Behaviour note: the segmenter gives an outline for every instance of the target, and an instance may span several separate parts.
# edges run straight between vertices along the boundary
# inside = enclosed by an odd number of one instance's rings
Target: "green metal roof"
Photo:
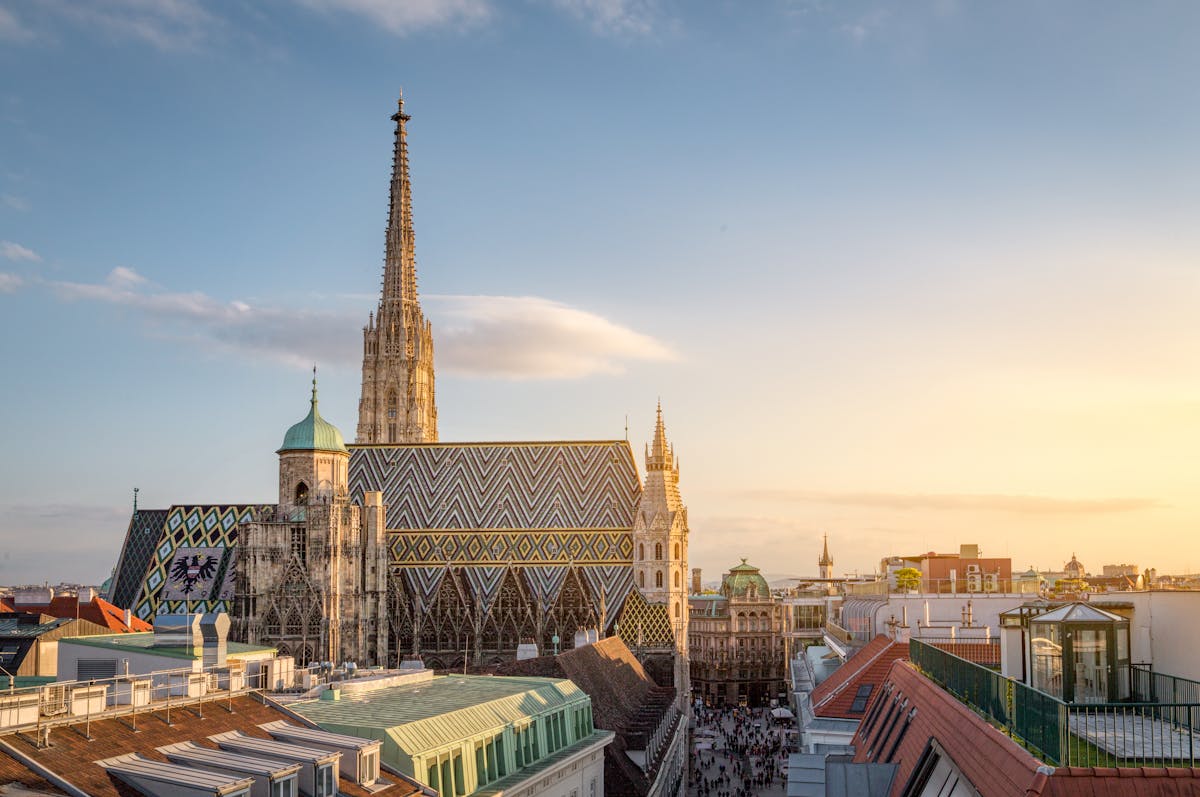
[[[316,723],[325,730],[394,743],[407,756],[414,756],[500,730],[512,723],[550,713],[562,707],[590,703],[590,698],[571,680],[550,678],[472,676],[437,676],[430,681],[381,689],[344,697],[338,701],[315,700],[288,704],[289,709]]]
[[[757,596],[762,597],[770,597],[770,586],[762,576],[758,568],[747,564],[746,559],[742,559],[742,564],[731,568],[728,574],[724,577],[721,590],[723,595],[731,597],[745,597],[751,584],[756,585]]]
[[[154,646],[155,633],[151,632],[132,633],[78,637],[69,637],[58,640],[61,643],[79,644],[117,651],[135,649],[148,654],[193,661],[202,658],[202,648],[190,648],[183,646]],[[241,643],[227,642],[227,655],[234,658],[240,655],[257,654],[275,650],[272,646],[250,645]]]
[[[286,434],[282,445],[277,452],[300,450],[309,450],[332,451],[348,454],[342,435],[336,427],[321,417],[318,408],[316,381],[314,375],[310,411],[305,418],[291,427]]]
[[[596,743],[615,736],[613,731],[597,729],[590,735],[550,755],[546,756],[529,766],[523,767],[508,775],[479,788],[472,793],[472,797],[491,797],[501,795],[518,784],[535,779],[541,772],[547,770]]]

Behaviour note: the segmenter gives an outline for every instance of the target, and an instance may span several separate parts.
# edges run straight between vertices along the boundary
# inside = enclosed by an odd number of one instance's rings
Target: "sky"
[[[882,557],[975,544],[1021,568],[1058,569],[1075,552],[1089,570],[1125,561],[1171,573],[1200,571],[1200,80],[1200,5],[1187,2],[968,2],[964,0],[404,0],[148,0],[0,2],[0,407],[9,429],[0,462],[0,584],[103,580],[115,565],[137,486],[140,506],[274,501],[282,433],[306,413],[311,364],[318,364],[322,414],[353,437],[360,377],[361,328],[379,293],[396,95],[406,98],[421,302],[434,327],[441,440],[628,439],[640,459],[660,397],[691,526],[690,563],[711,579],[745,557],[772,576],[813,574],[826,533],[837,573],[872,573]]]

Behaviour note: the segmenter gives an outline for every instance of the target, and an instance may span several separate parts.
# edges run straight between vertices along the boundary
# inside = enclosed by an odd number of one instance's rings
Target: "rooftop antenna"
[[[625,418],[625,441],[628,442],[629,438],[629,417],[627,412]]]
[[[133,512],[136,514],[138,510],[138,504],[137,504],[139,488],[135,486],[133,489]]]

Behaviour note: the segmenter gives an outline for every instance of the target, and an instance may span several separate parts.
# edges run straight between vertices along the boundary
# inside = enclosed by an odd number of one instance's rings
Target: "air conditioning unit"
[[[982,592],[982,575],[977,571],[975,572],[968,572],[967,577],[967,592]]]

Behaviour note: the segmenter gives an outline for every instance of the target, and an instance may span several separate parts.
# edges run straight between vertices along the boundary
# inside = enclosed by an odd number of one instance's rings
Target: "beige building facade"
[[[782,606],[757,568],[743,561],[724,576],[719,592],[711,594],[695,594],[690,597],[691,620],[688,640],[692,693],[710,706],[739,705],[761,706],[785,693],[784,670],[786,663]]]

